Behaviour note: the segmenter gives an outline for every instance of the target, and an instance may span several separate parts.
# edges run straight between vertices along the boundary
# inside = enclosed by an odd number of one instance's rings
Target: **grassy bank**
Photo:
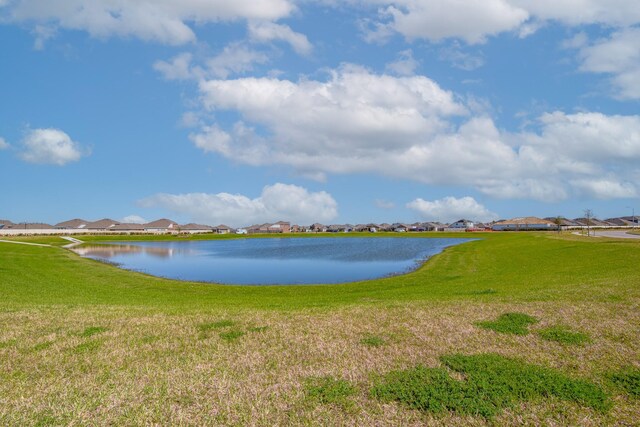
[[[143,424],[162,423],[245,425],[434,424],[461,425],[546,424],[597,425],[635,422],[640,414],[639,399],[620,385],[612,377],[636,370],[640,356],[640,282],[636,266],[640,257],[640,242],[531,233],[478,234],[479,240],[449,248],[416,271],[403,276],[343,285],[246,287],[178,282],[120,270],[112,266],[81,258],[61,248],[61,238],[43,237],[27,240],[57,245],[49,248],[0,243],[0,423],[4,425],[89,423],[94,424]],[[468,393],[480,386],[468,379],[485,377],[505,384],[523,372],[535,379],[536,375],[588,391],[588,399],[568,398],[551,383],[513,397],[503,391]],[[440,391],[444,410],[434,410],[375,395],[376,385],[391,372],[408,372],[409,380],[399,388],[410,393]],[[487,366],[461,375],[444,362],[459,354],[480,356],[499,366],[525,366],[495,379]],[[481,325],[523,317],[532,319],[514,335],[509,328],[486,328]],[[454,393],[466,393],[467,405],[448,403]],[[437,382],[409,376],[415,372],[435,373]],[[476,401],[479,395],[493,396],[498,400]]]

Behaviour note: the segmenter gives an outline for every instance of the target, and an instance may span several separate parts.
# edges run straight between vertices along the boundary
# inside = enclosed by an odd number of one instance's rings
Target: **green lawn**
[[[498,424],[633,424],[640,416],[639,399],[614,383],[617,373],[640,368],[640,241],[535,233],[468,233],[447,236],[479,239],[447,249],[411,274],[371,281],[338,285],[244,287],[182,282],[156,278],[82,258],[59,246],[68,243],[57,237],[23,238],[19,240],[55,245],[47,248],[0,242],[0,425],[118,424],[279,425],[401,424],[424,423],[469,425]],[[446,373],[440,361],[452,354],[465,355],[496,354],[549,373],[549,378],[565,378],[595,387],[610,404],[599,408],[559,397],[542,384],[535,395],[476,414],[449,403],[436,412],[378,397],[370,392],[380,375],[423,367],[444,372],[451,390],[475,390],[478,386],[458,386],[456,372]],[[308,397],[309,381],[314,378],[331,378],[350,394],[338,403]],[[539,320],[527,326],[524,334],[502,333],[500,328],[481,328],[508,313],[520,313]],[[585,334],[590,339],[580,346],[544,339],[544,332],[562,327]],[[86,237],[81,239],[98,243],[106,237]],[[176,237],[152,236],[138,239],[180,239]],[[403,238],[446,236],[427,233]],[[108,236],[110,240],[133,238]]]

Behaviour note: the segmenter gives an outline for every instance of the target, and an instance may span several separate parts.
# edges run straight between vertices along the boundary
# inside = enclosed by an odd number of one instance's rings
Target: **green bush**
[[[517,402],[554,396],[561,399],[575,402],[602,412],[607,411],[611,405],[607,396],[598,386],[583,380],[572,379],[551,369],[528,364],[520,361],[493,354],[472,355],[474,356],[456,355],[442,356],[441,360],[446,367],[464,375],[465,379],[461,381],[453,379],[444,368],[429,368],[421,366],[406,370],[391,372],[381,378],[371,390],[373,396],[385,401],[397,401],[411,408],[435,413],[447,410],[468,415],[479,415],[489,419],[505,408],[514,406]]]
[[[305,385],[306,395],[308,399],[324,404],[336,404],[343,405],[348,402],[348,398],[356,393],[356,388],[347,381],[340,379],[336,379],[332,377],[313,377],[307,379]]]
[[[476,325],[482,328],[493,330],[500,333],[505,333],[519,335],[525,335],[529,333],[528,328],[529,325],[537,323],[538,319],[523,313],[505,313],[498,317],[498,319],[494,321],[489,321],[477,322]]]
[[[582,345],[591,342],[591,340],[589,336],[583,333],[571,331],[568,327],[562,326],[553,326],[538,331],[539,336],[543,339],[549,341],[553,341],[569,345]]]
[[[627,368],[623,370],[615,373],[611,375],[611,379],[617,386],[625,391],[630,395],[637,398],[640,397],[640,368]]]

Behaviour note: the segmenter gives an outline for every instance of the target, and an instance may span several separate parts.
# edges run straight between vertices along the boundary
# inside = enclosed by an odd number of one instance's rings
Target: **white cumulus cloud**
[[[551,20],[574,26],[586,24],[602,24],[608,26],[625,26],[640,22],[640,9],[635,1],[621,0],[509,0],[510,4],[526,10],[538,20]]]
[[[587,112],[572,114],[557,111],[540,116],[533,131],[510,133],[498,129],[493,120],[482,113],[471,115],[472,105],[465,105],[460,98],[424,76],[400,77],[377,75],[359,67],[345,66],[331,72],[329,80],[304,80],[296,82],[271,78],[252,78],[201,81],[200,90],[204,110],[209,114],[227,111],[237,113],[241,119],[232,126],[204,125],[190,137],[200,149],[249,165],[286,164],[303,176],[321,180],[332,174],[373,173],[435,185],[460,185],[469,186],[493,197],[531,199],[553,201],[605,188],[600,185],[585,186],[585,182],[596,182],[606,175],[608,181],[618,183],[627,193],[638,186],[636,165],[640,162],[640,116],[614,116]],[[625,194],[622,190],[611,194]]]
[[[153,68],[161,74],[166,80],[188,80],[197,77],[197,72],[192,69],[192,63],[193,55],[190,53],[186,52],[177,55],[168,61],[159,60],[154,63]]]
[[[624,0],[437,0],[353,0],[352,4],[379,6],[379,20],[372,23],[365,35],[365,40],[376,41],[388,37],[390,33],[396,32],[408,39],[426,39],[434,42],[450,38],[463,40],[470,44],[483,43],[488,37],[507,32],[516,32],[523,38],[535,32],[547,22],[555,22],[571,27],[593,24],[616,28],[622,28],[640,23],[640,9],[636,1]]]
[[[427,220],[451,223],[461,219],[466,219],[485,222],[498,219],[498,215],[490,211],[471,197],[467,196],[462,198],[448,197],[441,199],[432,201],[428,201],[421,198],[418,198],[407,204],[407,207],[415,211]]]
[[[221,222],[233,226],[245,226],[255,223],[273,222],[281,220],[302,224],[307,224],[318,221],[327,222],[337,217],[337,204],[331,195],[324,191],[316,192],[311,192],[300,186],[277,183],[264,188],[259,198],[252,199],[244,195],[224,193],[213,194],[201,193],[173,194],[158,194],[144,199],[139,202],[142,207],[157,207],[167,209],[176,213],[187,215],[194,221],[216,225]]]
[[[226,46],[217,55],[206,58],[201,58],[198,62],[192,53],[186,52],[181,53],[166,61],[161,60],[157,61],[153,64],[153,68],[161,74],[166,80],[198,80],[208,78],[220,78],[225,79],[232,75],[241,74],[253,71],[255,65],[269,62],[269,57],[263,52],[256,50],[245,44],[240,42],[233,42]]]
[[[586,72],[604,74],[609,76],[614,96],[621,99],[640,100],[640,28],[635,27],[613,32],[610,36],[587,45],[585,40],[578,44],[581,40],[577,38],[575,44],[568,46],[579,48],[580,70]]]
[[[400,76],[410,76],[415,74],[415,69],[419,66],[419,62],[413,57],[413,53],[411,49],[409,49],[400,52],[397,60],[387,64],[386,66],[386,70]]]
[[[460,38],[471,44],[483,43],[488,36],[495,35],[505,31],[515,30],[529,18],[528,12],[506,0],[398,0],[392,1],[378,0],[371,3],[379,3],[383,7],[382,14],[384,25],[375,27],[376,32],[385,32],[390,29],[399,33],[409,39],[427,39],[433,41],[438,41],[449,38]]]
[[[381,209],[394,209],[396,204],[392,202],[387,200],[381,199],[377,199],[373,202],[375,206]]]
[[[176,45],[192,42],[197,39],[191,25],[242,19],[253,20],[277,20],[287,16],[296,8],[292,0],[236,0],[232,1],[220,0],[77,0],[13,0],[6,5],[8,19],[16,22],[33,23],[37,25],[46,25],[50,28],[58,28],[85,31],[95,37],[104,38],[116,36],[121,37],[134,37],[144,40]]]
[[[254,41],[262,42],[283,41],[287,43],[300,55],[308,55],[313,51],[313,46],[305,35],[294,31],[287,25],[272,23],[274,22],[261,21],[263,22],[251,22],[248,27],[250,38]]]
[[[232,43],[224,48],[222,52],[206,61],[206,68],[208,75],[219,78],[226,78],[232,74],[237,74],[252,71],[255,64],[263,64],[269,62],[269,57],[264,53],[253,49],[241,43]]]
[[[4,138],[0,137],[0,150],[8,149],[10,146],[5,140]]]
[[[23,149],[20,155],[22,159],[30,163],[43,164],[49,164],[61,166],[77,161],[87,152],[79,144],[71,139],[63,130],[49,128],[47,129],[38,129],[30,130],[22,141]]]

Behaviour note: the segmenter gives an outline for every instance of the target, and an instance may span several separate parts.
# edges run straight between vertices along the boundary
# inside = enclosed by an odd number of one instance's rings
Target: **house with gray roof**
[[[85,229],[86,227],[90,222],[82,219],[74,219],[62,222],[59,223],[54,226],[56,229]]]
[[[145,231],[144,225],[136,223],[119,223],[109,228],[109,231],[125,233],[131,233],[136,232],[140,233]]]
[[[92,222],[87,223],[84,229],[95,231],[107,231],[119,222],[108,218],[105,218],[100,220]]]
[[[178,224],[174,221],[164,218],[144,224],[144,230],[150,232],[158,233],[177,232],[178,230]]]
[[[233,230],[232,228],[226,225],[222,224],[221,223],[220,225],[213,227],[213,232],[219,234],[228,234],[232,232]]]
[[[542,231],[557,230],[557,225],[553,222],[548,220],[535,217],[519,217],[508,220],[500,221],[492,225],[492,229],[495,231],[531,231],[535,230]]]
[[[192,223],[188,223],[190,224],[180,225],[178,228],[181,233],[197,234],[202,233],[209,233],[213,232],[213,227],[205,225],[198,224]]]

